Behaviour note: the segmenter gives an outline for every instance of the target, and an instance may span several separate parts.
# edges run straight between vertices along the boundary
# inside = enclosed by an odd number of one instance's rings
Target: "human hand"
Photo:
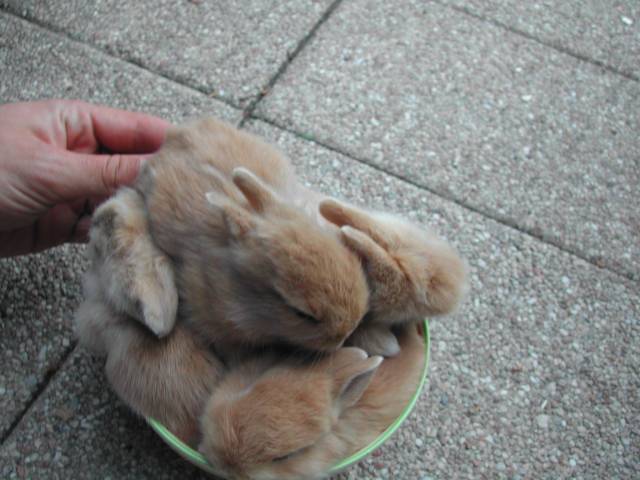
[[[90,215],[95,205],[111,195],[119,186],[132,183],[136,178],[142,160],[162,145],[169,123],[152,116],[67,100],[46,101],[0,105],[0,257],[37,252],[62,243],[85,241],[90,224]]]

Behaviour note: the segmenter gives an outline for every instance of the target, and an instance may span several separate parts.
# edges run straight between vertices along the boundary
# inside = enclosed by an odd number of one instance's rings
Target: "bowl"
[[[399,428],[414,408],[427,380],[430,351],[430,344],[429,325],[427,319],[424,319],[424,333],[423,333],[425,352],[424,363],[419,384],[416,390],[405,408],[392,424],[373,441],[368,445],[334,465],[327,474],[331,475],[336,474],[361,461],[388,440]],[[169,431],[163,424],[152,418],[146,418],[147,422],[168,446],[191,464],[209,473],[222,477],[221,473],[208,463],[204,456],[183,442]]]

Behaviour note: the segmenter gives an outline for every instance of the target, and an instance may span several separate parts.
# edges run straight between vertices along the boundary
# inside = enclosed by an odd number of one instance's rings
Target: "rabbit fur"
[[[178,288],[187,320],[201,336],[218,348],[231,349],[282,342],[316,351],[332,351],[340,347],[366,314],[369,294],[368,285],[358,257],[344,245],[335,231],[323,228],[289,199],[290,191],[295,188],[295,178],[290,165],[284,156],[255,137],[211,118],[187,126],[170,130],[163,148],[146,163],[135,186],[145,201],[151,235],[155,244],[172,259]]]
[[[466,264],[451,246],[431,232],[420,228],[396,216],[379,212],[370,212],[330,198],[319,201],[319,208],[323,217],[340,228],[344,242],[362,257],[370,287],[370,297],[369,312],[350,340],[351,344],[357,345],[369,352],[390,356],[396,353],[399,347],[389,329],[391,326],[420,321],[425,317],[448,314],[455,310],[468,291]]]
[[[288,480],[321,478],[338,461],[370,443],[387,428],[406,406],[418,386],[425,354],[423,340],[415,325],[407,325],[399,335],[400,352],[397,356],[384,360],[379,356],[368,357],[365,351],[355,347],[345,347],[327,357],[309,365],[291,364],[281,361],[275,365],[269,360],[257,359],[229,373],[214,391],[201,418],[202,442],[199,448],[206,458],[228,478],[236,480]]]
[[[85,280],[86,299],[76,315],[76,329],[82,343],[107,356],[106,373],[117,394],[139,414],[156,418],[192,445],[203,435],[200,448],[211,461],[237,479],[308,478],[326,471],[334,462],[369,442],[390,424],[415,390],[425,351],[414,324],[425,316],[445,314],[455,309],[466,288],[466,265],[446,242],[395,216],[368,211],[322,195],[300,185],[287,158],[255,137],[210,118],[171,130],[161,151],[146,163],[133,189],[122,189],[95,213],[89,248],[92,267]],[[269,354],[232,366],[231,372],[223,375],[223,365],[208,347],[212,344],[219,354],[282,343],[331,354],[310,365]],[[403,326],[398,340],[391,330]],[[349,336],[349,344],[357,347],[340,348]]]
[[[197,441],[198,417],[209,395],[222,372],[222,364],[181,322],[175,323],[177,295],[169,260],[151,244],[141,206],[141,200],[133,190],[124,189],[95,211],[88,249],[91,266],[84,279],[84,299],[75,316],[75,330],[81,344],[106,357],[105,369],[108,380],[121,399],[140,415],[157,419],[185,441]]]
[[[178,276],[180,289],[192,311],[190,316],[201,332],[217,344],[252,344],[282,340],[314,350],[332,350],[342,344],[344,333],[351,333],[362,318],[362,305],[368,295],[367,315],[348,342],[372,354],[395,355],[400,347],[388,327],[434,315],[450,313],[457,306],[467,290],[465,265],[453,248],[433,234],[392,215],[360,209],[310,190],[299,182],[289,161],[282,153],[254,136],[213,119],[204,119],[170,132],[165,146],[143,170],[137,185],[146,199],[153,236],[159,246],[171,256],[183,259]],[[353,259],[333,241],[336,236],[363,261],[369,289],[362,293],[362,282],[354,268]],[[256,311],[267,312],[268,320],[251,314]],[[316,320],[322,328],[314,327],[301,319]],[[307,285],[305,289],[293,287],[298,282]],[[247,284],[258,286],[248,294]],[[209,206],[202,201],[203,195],[209,199]],[[317,305],[324,305],[324,311],[319,313]],[[338,315],[344,320],[335,325]]]

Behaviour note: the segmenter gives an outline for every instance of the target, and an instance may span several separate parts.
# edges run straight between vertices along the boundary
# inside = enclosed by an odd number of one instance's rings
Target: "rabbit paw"
[[[370,355],[380,355],[384,357],[395,357],[400,351],[400,346],[395,336],[388,327],[376,325],[360,325],[355,331],[348,340],[348,344],[362,349]]]

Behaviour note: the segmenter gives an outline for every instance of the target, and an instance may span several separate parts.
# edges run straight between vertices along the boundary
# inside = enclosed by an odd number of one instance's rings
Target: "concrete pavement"
[[[640,122],[640,12],[634,1],[504,2],[461,0],[430,2],[348,0],[270,3],[261,1],[222,3],[199,0],[172,2],[58,2],[0,0],[0,102],[57,97],[75,98],[158,114],[176,122],[196,115],[216,115],[267,137],[290,156],[304,180],[325,192],[361,204],[397,212],[446,236],[469,260],[471,272],[471,295],[457,315],[432,321],[432,361],[429,386],[404,428],[375,454],[339,479],[579,478],[637,478],[640,468],[640,357],[639,228]],[[3,370],[0,375],[0,478],[202,478],[176,456],[108,390],[99,362],[75,346],[69,323],[80,298],[79,278],[85,265],[81,247],[68,246],[35,256],[0,261],[0,342]]]

